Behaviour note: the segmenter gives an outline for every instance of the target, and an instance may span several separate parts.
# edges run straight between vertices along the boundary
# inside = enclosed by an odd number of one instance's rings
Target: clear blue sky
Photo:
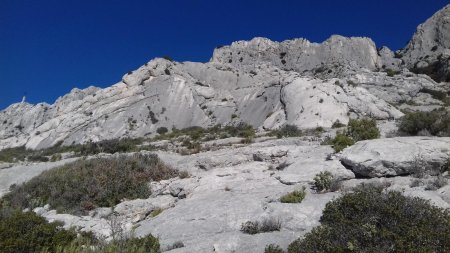
[[[257,36],[267,37],[277,41],[298,37],[303,37],[315,42],[321,42],[333,34],[348,36],[367,36],[373,39],[378,47],[385,45],[395,50],[403,47],[412,35],[416,27],[438,10],[450,2],[441,0],[395,0],[383,1],[347,0],[338,1],[334,0],[279,0],[275,1],[253,0],[161,0],[157,1],[73,0],[0,0],[0,109],[20,100],[26,92],[28,102],[35,103],[45,101],[51,103],[75,87],[84,88],[90,85],[106,87],[119,81],[124,73],[137,68],[154,57],[168,55],[178,61],[208,61],[215,47],[238,40],[247,40]]]

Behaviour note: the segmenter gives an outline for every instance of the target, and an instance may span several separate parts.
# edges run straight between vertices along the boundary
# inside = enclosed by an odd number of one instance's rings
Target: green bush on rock
[[[289,245],[288,253],[318,252],[442,252],[450,252],[450,211],[433,206],[428,201],[418,198],[406,197],[397,191],[385,192],[382,187],[370,185],[364,185],[357,188],[353,193],[349,193],[328,203],[320,220],[322,224],[315,228],[302,239],[298,239]]]
[[[82,214],[98,206],[109,207],[117,204],[123,199],[147,198],[151,193],[147,183],[151,181],[157,181],[178,176],[178,172],[160,161],[156,155],[135,154],[130,156],[125,155],[109,158],[99,158],[79,161],[46,171],[28,182],[16,187],[1,200],[1,205],[21,209],[42,206],[48,203],[53,208],[61,212],[78,214]]]

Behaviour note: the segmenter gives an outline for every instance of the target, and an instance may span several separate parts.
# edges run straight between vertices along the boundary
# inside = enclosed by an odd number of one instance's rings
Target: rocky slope
[[[204,127],[219,124],[225,125],[245,122],[257,128],[272,129],[287,124],[293,124],[302,128],[329,127],[337,120],[345,124],[350,118],[371,117],[381,120],[392,120],[403,116],[399,109],[413,105],[422,110],[428,110],[445,103],[425,92],[431,90],[449,92],[449,82],[437,83],[427,76],[410,73],[408,69],[419,73],[418,68],[438,81],[446,80],[450,39],[448,35],[449,5],[421,25],[407,47],[396,55],[386,47],[377,50],[374,42],[368,38],[333,36],[322,43],[313,43],[303,39],[288,40],[283,42],[274,42],[264,38],[256,38],[250,41],[241,41],[215,49],[212,59],[206,63],[184,62],[180,63],[158,58],[125,75],[121,81],[108,88],[103,89],[92,87],[83,90],[75,89],[51,105],[44,103],[32,105],[25,102],[12,105],[0,112],[0,149],[24,145],[28,148],[45,148],[62,141],[65,145],[113,138],[153,136],[159,127],[183,128],[195,125]]]
[[[113,216],[127,234],[132,232],[137,236],[143,236],[150,233],[159,237],[164,249],[176,242],[182,242],[184,246],[169,252],[263,252],[266,245],[274,243],[286,248],[289,243],[306,233],[319,224],[319,219],[327,202],[343,194],[352,187],[362,183],[377,183],[385,185],[389,190],[399,190],[410,196],[418,196],[429,200],[435,205],[445,208],[450,208],[450,185],[435,189],[426,188],[437,178],[433,176],[422,178],[418,178],[412,175],[415,171],[417,157],[421,157],[422,162],[438,167],[444,164],[450,156],[450,138],[421,137],[372,140],[360,142],[336,155],[330,146],[322,146],[319,142],[305,138],[290,138],[265,140],[257,139],[257,143],[245,146],[241,145],[222,146],[219,150],[184,156],[168,151],[157,151],[158,156],[165,162],[180,170],[189,172],[190,177],[173,179],[151,183],[152,195],[145,199],[126,200],[112,208],[98,208],[91,211],[89,216],[76,216],[57,212],[49,206],[37,208],[33,210],[51,221],[63,221],[65,228],[76,227],[84,231],[93,231],[96,235],[110,237],[112,229],[110,221]],[[38,171],[42,171],[68,161],[22,166],[14,166],[0,171],[0,183],[0,195],[14,183],[19,183],[31,178]],[[239,231],[243,222],[250,221],[260,221],[264,219],[273,219],[281,222],[281,231],[251,235]],[[317,193],[311,187],[316,173],[330,171],[337,179],[341,180],[341,185],[336,192]],[[306,187],[307,196],[300,204],[281,203],[279,199],[285,194]],[[151,215],[153,210],[163,210],[158,216]]]

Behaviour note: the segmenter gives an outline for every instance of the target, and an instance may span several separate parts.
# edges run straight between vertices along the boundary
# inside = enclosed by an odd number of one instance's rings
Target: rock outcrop
[[[401,51],[399,56],[401,57],[407,67],[414,70],[415,72],[427,74],[431,76],[437,81],[443,81],[450,82],[450,5],[448,5],[436,13],[425,22],[418,27],[416,32],[405,48]]]
[[[371,140],[361,141],[350,147],[345,149],[341,155],[341,161],[356,174],[360,176],[369,177],[397,176],[414,174],[419,170],[427,168],[438,171],[448,160],[450,156],[450,138],[446,137],[437,138],[429,137],[399,137],[393,138]]]

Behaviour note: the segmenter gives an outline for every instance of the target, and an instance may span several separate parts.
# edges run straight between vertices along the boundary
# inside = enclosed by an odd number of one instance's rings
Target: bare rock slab
[[[361,141],[350,147],[345,149],[340,157],[342,163],[353,171],[356,175],[367,177],[379,177],[405,175],[412,174],[419,159],[421,164],[435,168],[438,168],[446,163],[450,156],[450,138],[446,137],[439,138],[437,137],[399,137],[397,138],[392,138]]]

